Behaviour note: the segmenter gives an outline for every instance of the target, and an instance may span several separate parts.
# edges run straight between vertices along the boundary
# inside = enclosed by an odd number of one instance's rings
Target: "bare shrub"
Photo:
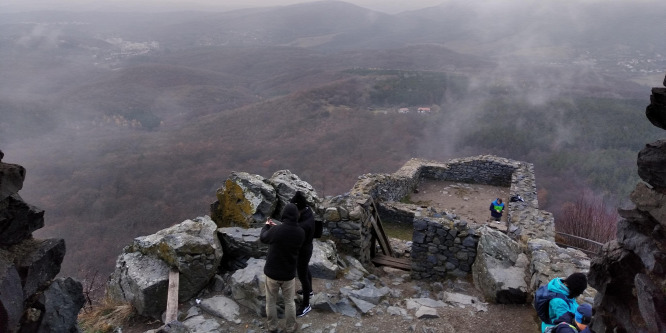
[[[598,243],[605,243],[616,238],[617,224],[619,216],[617,212],[606,205],[602,198],[593,196],[590,192],[582,192],[575,202],[567,202],[563,204],[561,212],[556,220],[556,230],[558,233],[556,241],[581,249],[597,253],[600,247]]]

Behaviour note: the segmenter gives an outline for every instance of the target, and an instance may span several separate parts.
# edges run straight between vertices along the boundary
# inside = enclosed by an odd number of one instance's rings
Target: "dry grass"
[[[90,310],[81,312],[78,317],[79,324],[83,331],[89,333],[102,333],[113,332],[116,328],[124,326],[127,323],[135,316],[136,312],[132,305],[126,303],[122,303],[105,298],[102,302]]]

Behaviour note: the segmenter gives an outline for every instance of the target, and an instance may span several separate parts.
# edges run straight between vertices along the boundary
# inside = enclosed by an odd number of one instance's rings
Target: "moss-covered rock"
[[[251,175],[245,172],[233,172],[225,182],[225,185],[216,192],[217,202],[212,205],[211,210],[212,217],[218,227],[226,227],[237,226],[245,228],[261,226],[265,222],[268,217],[272,216],[275,210],[277,202],[276,191],[264,178],[258,175]]]

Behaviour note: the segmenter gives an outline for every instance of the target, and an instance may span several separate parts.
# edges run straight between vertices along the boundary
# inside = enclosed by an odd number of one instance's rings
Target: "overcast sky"
[[[146,9],[150,7],[155,7],[161,10],[186,9],[197,10],[226,10],[253,7],[288,5],[315,1],[299,0],[143,0],[139,1],[125,0],[1,0],[0,5],[0,12],[8,12],[30,10],[70,10],[74,9],[83,10],[107,10],[111,9],[122,10]],[[388,13],[393,13],[435,6],[447,0],[359,0],[346,1],[363,7]]]

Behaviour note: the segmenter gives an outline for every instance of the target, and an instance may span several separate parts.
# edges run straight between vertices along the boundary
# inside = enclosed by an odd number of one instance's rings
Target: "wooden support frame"
[[[171,268],[169,274],[169,279],[167,299],[167,305],[165,317],[165,323],[169,323],[177,319],[178,311],[178,301],[179,279],[179,271],[175,268]]]
[[[386,235],[381,222],[376,204],[371,197],[370,200],[372,210],[372,214],[370,218],[376,238],[379,242],[381,247],[384,254],[391,257],[396,257],[392,249],[388,238]]]

